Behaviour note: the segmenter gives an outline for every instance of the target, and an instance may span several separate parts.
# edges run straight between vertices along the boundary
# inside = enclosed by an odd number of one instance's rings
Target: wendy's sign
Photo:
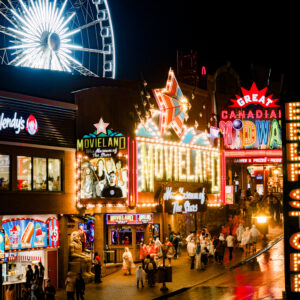
[[[237,100],[231,100],[234,104],[229,106],[227,109],[221,111],[219,126],[224,136],[224,147],[229,150],[252,149],[281,149],[282,145],[281,132],[281,111],[278,105],[274,103],[278,101],[278,99],[272,99],[272,95],[266,96],[266,88],[260,91],[259,91],[256,86],[254,82],[251,89],[248,91],[242,88],[243,97],[237,97]]]

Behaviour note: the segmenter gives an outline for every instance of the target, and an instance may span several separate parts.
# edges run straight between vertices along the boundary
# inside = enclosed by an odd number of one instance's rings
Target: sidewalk
[[[103,278],[103,282],[97,285],[93,283],[86,285],[86,290],[85,299],[87,300],[91,299],[95,300],[102,299],[108,300],[113,299],[131,300],[136,299],[151,299],[164,295],[160,290],[161,284],[156,283],[155,287],[151,288],[145,283],[145,287],[142,289],[136,289],[135,269],[132,276],[124,276],[121,269],[116,272]],[[246,256],[240,249],[235,249],[233,259],[230,263],[229,260],[229,254],[226,248],[224,260],[224,265],[220,265],[215,263],[209,263],[206,270],[199,271],[195,270],[190,270],[190,260],[185,250],[181,257],[172,261],[173,273],[172,271],[173,281],[166,284],[169,289],[168,294],[184,288],[190,287],[225,273],[228,269],[238,264],[252,255],[254,254],[252,253]],[[269,242],[274,240],[281,236],[283,232],[282,228],[278,227],[272,227],[269,234],[267,236]],[[56,300],[67,300],[65,291],[61,289],[57,291]],[[257,252],[264,248],[266,244],[261,241],[257,245]]]

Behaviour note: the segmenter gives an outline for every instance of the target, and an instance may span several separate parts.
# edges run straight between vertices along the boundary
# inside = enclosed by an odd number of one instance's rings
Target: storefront
[[[21,216],[2,216],[2,225],[5,235],[5,253],[2,270],[3,285],[12,284],[19,284],[26,281],[26,271],[28,265],[34,266],[41,262],[45,268],[45,275],[44,279],[50,279],[56,287],[57,285],[58,256],[57,251],[59,244],[59,224],[56,215],[35,215],[33,216],[27,215]]]
[[[246,190],[248,195],[257,191],[261,196],[265,196],[271,193],[282,195],[283,182],[282,171],[282,159],[281,118],[281,111],[276,99],[272,99],[272,95],[266,97],[266,88],[262,90],[258,90],[254,82],[249,91],[242,88],[242,96],[232,100],[233,104],[228,106],[228,108],[221,111],[219,127],[223,135],[224,147],[224,157],[226,169],[224,179],[224,187],[226,181],[227,190],[232,186],[236,197],[242,196],[246,196]]]

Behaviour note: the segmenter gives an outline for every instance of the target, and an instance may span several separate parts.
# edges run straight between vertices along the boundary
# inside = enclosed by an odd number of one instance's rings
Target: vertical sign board
[[[286,97],[283,102],[283,128],[282,132],[283,136],[283,154],[284,190],[283,208],[284,216],[284,241],[285,263],[285,275],[286,297],[288,299],[300,299],[300,97],[297,99],[290,99]],[[298,100],[298,102],[293,101]]]

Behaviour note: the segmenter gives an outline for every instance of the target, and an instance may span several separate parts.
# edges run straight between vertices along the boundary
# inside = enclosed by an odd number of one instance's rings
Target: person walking
[[[34,267],[33,280],[38,282],[39,280],[39,270],[38,265],[34,265]]]
[[[246,227],[246,229],[244,233],[243,234],[241,242],[241,245],[246,253],[249,252],[250,240],[250,234],[251,234],[249,230],[249,227]]]
[[[44,271],[45,269],[41,262],[39,262],[38,265],[39,270],[38,279],[39,285],[43,286],[44,275]]]
[[[47,281],[47,284],[45,288],[45,292],[46,300],[55,300],[55,296],[56,292],[55,287],[51,284],[51,280],[49,278]]]
[[[136,271],[137,289],[138,287],[139,289],[139,282],[141,282],[141,286],[143,289],[144,285],[143,283],[144,275],[144,269],[143,271],[142,265],[139,265]]]
[[[75,286],[76,294],[76,298],[77,300],[81,299],[79,300],[84,300],[85,287],[85,283],[81,273],[78,273],[78,275],[76,279]]]
[[[220,235],[217,247],[216,248],[216,253],[217,263],[218,263],[222,264],[223,262],[224,255],[225,249],[225,241],[223,237],[223,236]]]
[[[13,284],[10,284],[5,293],[5,300],[16,300],[16,295],[15,291],[14,286]]]
[[[234,245],[234,238],[232,234],[232,233],[231,231],[227,237],[226,236],[227,247],[229,251],[229,258],[230,262],[232,260],[232,256]]]
[[[196,270],[197,270],[201,269],[201,248],[200,241],[198,241],[196,247]]]
[[[250,244],[251,242],[253,252],[256,252],[256,244],[257,244],[260,233],[259,231],[253,223],[251,230],[250,228]]]
[[[73,272],[68,272],[67,277],[65,283],[67,295],[67,299],[70,300],[75,300],[74,295],[75,297],[75,279],[72,273]]]
[[[27,266],[26,277],[26,287],[29,288],[31,287],[31,285],[33,278],[33,271],[31,265],[29,265]]]
[[[164,251],[165,255],[168,259],[169,263],[169,266],[171,266],[171,260],[174,256],[175,252],[174,248],[172,244],[166,236],[166,238],[164,246]]]
[[[99,283],[103,282],[101,280],[101,261],[99,256],[97,255],[95,258],[94,263],[95,263],[94,267],[95,275],[94,281],[95,283]]]
[[[174,259],[177,259],[177,255],[178,245],[179,240],[178,239],[176,233],[173,234],[173,239],[172,243],[174,247],[175,252],[174,257]]]
[[[125,247],[125,250],[122,257],[123,261],[123,269],[124,275],[131,275],[131,270],[133,262],[133,260],[131,252],[130,252],[128,247]]]
[[[190,269],[194,269],[194,264],[195,260],[196,250],[195,238],[192,238],[188,243],[187,247],[187,251],[191,261],[191,264]]]
[[[245,229],[242,223],[239,223],[239,225],[236,232],[237,241],[239,245],[240,246],[243,234],[245,230]]]

